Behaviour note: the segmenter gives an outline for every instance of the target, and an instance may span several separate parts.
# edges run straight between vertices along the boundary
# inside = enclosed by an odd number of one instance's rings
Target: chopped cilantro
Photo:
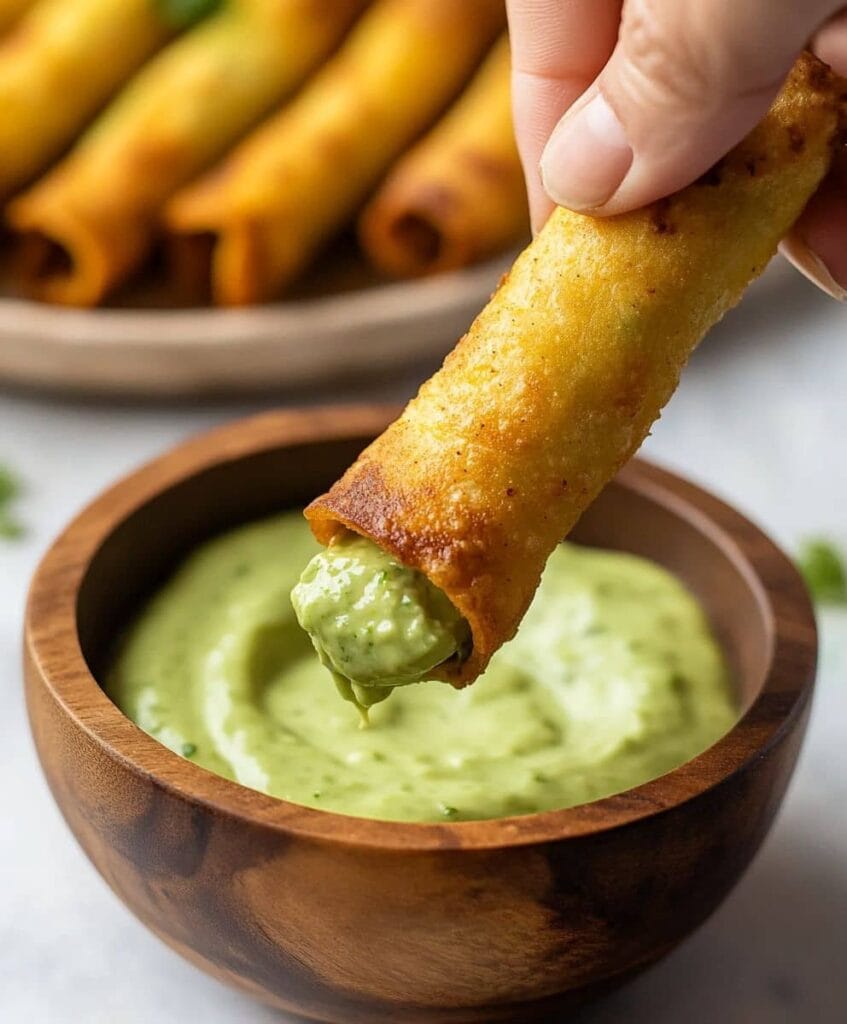
[[[186,28],[213,13],[221,6],[222,0],[153,0],[154,5],[168,26],[178,30]]]
[[[183,756],[187,758],[191,758],[197,751],[197,745],[191,742],[186,742],[182,744],[181,751]]]
[[[799,567],[815,600],[822,603],[847,604],[847,573],[844,558],[831,542],[822,538],[810,538],[802,543],[798,560]]]
[[[452,806],[440,804],[439,809],[442,816],[448,819],[455,819],[459,813],[458,809]]]

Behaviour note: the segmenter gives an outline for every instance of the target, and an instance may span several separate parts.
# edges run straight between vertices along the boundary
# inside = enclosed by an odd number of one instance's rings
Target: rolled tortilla
[[[513,134],[510,97],[510,63],[508,38],[504,35],[494,48],[466,91],[433,130],[394,167],[360,217],[358,230],[360,243],[373,264],[387,274],[400,277],[415,276],[461,267],[514,245],[529,235],[529,220],[523,174]]]
[[[600,490],[637,449],[677,385],[681,369],[698,342],[762,270],[830,167],[844,86],[820,62],[803,55],[775,105],[759,127],[700,182],[650,208],[609,219],[595,219],[559,209],[525,252],[452,354],[394,424],[372,443],[337,483],[305,510],[317,539],[325,544],[345,528],[363,534],[441,588],[472,626],[473,651],[463,664],[444,663],[432,675],[460,686],[476,679],[496,649],[513,635],[534,594],[548,556]]]
[[[174,197],[166,211],[166,227],[178,239],[181,258],[201,260],[215,302],[232,306],[270,299],[301,270],[328,236],[353,214],[393,160],[428,125],[463,84],[506,21],[502,0],[378,0],[356,27],[334,59],[323,68],[292,103],[234,151],[219,169]]]
[[[60,165],[10,205],[7,217],[13,229],[25,235],[20,272],[25,289],[36,298],[77,305],[93,305],[138,265],[148,249],[161,206],[171,193],[218,157],[287,94],[295,88],[338,41],[365,0],[333,0],[332,5],[316,4],[314,0],[230,0],[214,14],[170,45],[144,67]]]
[[[173,32],[152,0],[44,0],[33,5],[0,42],[0,196],[5,196],[43,170],[63,151],[102,105]],[[15,5],[6,4],[0,11],[0,27],[7,8]]]
[[[14,24],[15,21],[33,4],[34,0],[0,0],[0,32],[4,31]]]

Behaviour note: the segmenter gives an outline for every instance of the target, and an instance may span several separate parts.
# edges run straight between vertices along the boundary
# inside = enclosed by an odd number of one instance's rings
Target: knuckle
[[[634,101],[648,105],[652,108],[669,109],[696,104],[700,108],[712,106],[724,80],[722,54],[720,47],[708,46],[702,32],[698,29],[691,5],[663,0],[628,0],[624,5],[621,29],[619,76],[621,85]]]

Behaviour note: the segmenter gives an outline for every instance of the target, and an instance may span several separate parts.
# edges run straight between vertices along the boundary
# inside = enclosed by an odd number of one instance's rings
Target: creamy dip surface
[[[288,513],[229,532],[199,548],[142,611],[121,647],[104,687],[118,706],[142,728],[171,749],[210,770],[245,785],[300,804],[364,817],[422,822],[490,818],[572,806],[633,787],[666,772],[707,748],[731,727],[738,716],[724,660],[698,604],[674,577],[650,562],[628,555],[562,544],[551,557],[538,592],[516,638],[499,651],[480,680],[460,691],[437,681],[403,686],[370,710],[370,726],[362,728],[355,707],[343,701],[294,616],[290,595],[303,567],[319,549],[300,513]]]
[[[395,687],[422,681],[432,669],[470,646],[470,628],[443,592],[418,571],[402,564],[365,537],[348,532],[320,551],[309,562],[290,596],[299,623],[309,634],[321,662],[330,670],[340,694],[361,709],[365,724],[370,720],[366,709],[390,696]]]

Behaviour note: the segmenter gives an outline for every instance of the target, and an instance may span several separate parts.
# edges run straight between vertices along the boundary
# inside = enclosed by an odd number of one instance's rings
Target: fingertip
[[[814,36],[811,43],[811,49],[819,58],[831,66],[835,72],[841,75],[847,75],[847,12],[841,12],[823,26]]]
[[[563,115],[591,84],[608,60],[614,48],[620,22],[621,0],[546,0],[507,0],[513,60],[512,99],[515,133],[526,180],[533,233],[543,227],[555,205],[544,191],[539,168],[540,158],[551,133]]]
[[[534,195],[530,193],[530,214],[531,226],[533,238],[542,230],[556,206],[540,186],[540,184]]]
[[[546,192],[555,203],[578,212],[592,212],[602,208],[619,189],[633,161],[633,152],[619,119],[600,91],[593,88],[572,108],[555,129],[543,152],[540,163],[542,181]]]
[[[809,281],[831,298],[841,302],[847,301],[847,290],[839,284],[825,263],[809,246],[802,237],[792,232],[780,244],[780,254]]]
[[[842,170],[832,175],[813,198],[790,234],[780,247],[783,254],[796,268],[828,295],[841,301],[847,300],[847,190],[842,183]]]
[[[543,226],[555,204],[545,192],[540,169],[540,158],[551,133],[563,114],[583,92],[588,83],[581,80],[554,80],[541,78],[515,71],[512,80],[512,101],[516,139],[523,166],[527,189],[532,227],[535,234]]]

